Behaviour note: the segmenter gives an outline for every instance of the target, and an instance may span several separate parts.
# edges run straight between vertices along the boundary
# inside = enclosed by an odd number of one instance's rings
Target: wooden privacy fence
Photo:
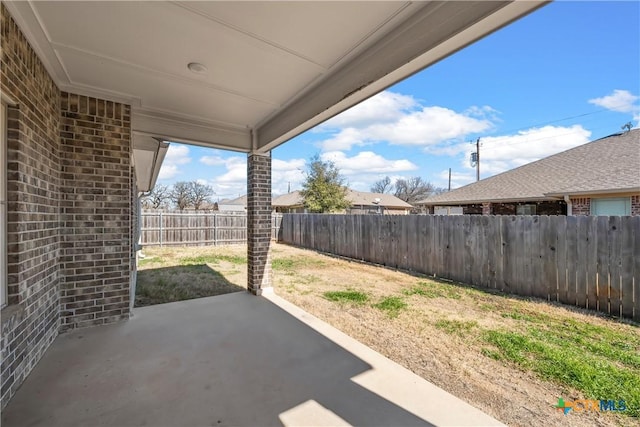
[[[173,246],[182,245],[191,246],[241,244],[247,242],[247,214],[242,212],[236,213],[225,212],[219,213],[184,212],[142,211],[140,219],[141,223],[141,242],[143,246]],[[281,220],[283,214],[272,214],[272,238],[276,239]]]
[[[525,296],[533,296],[595,310],[612,315],[640,320],[640,217],[548,216],[404,216],[284,214],[280,238],[283,242],[355,259],[436,276],[477,286]]]

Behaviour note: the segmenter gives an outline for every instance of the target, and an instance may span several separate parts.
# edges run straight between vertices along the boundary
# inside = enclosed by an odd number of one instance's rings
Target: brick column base
[[[247,209],[248,221],[247,225],[248,257],[248,291],[255,295],[261,295],[266,288],[270,289],[272,285],[271,264],[271,255],[270,251],[272,226],[271,185],[271,158],[270,153],[265,154],[252,153],[248,154],[247,170]]]

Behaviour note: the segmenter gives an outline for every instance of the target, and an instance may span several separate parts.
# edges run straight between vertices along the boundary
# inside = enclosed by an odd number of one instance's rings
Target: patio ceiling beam
[[[132,127],[138,134],[150,136],[168,141],[179,142],[208,147],[244,152],[248,152],[252,142],[251,130],[245,128],[236,128],[220,125],[216,126],[209,123],[202,123],[186,119],[176,120],[175,118],[149,112],[135,111],[132,117]]]
[[[450,55],[468,45],[548,3],[548,1],[491,1],[455,2],[429,2],[406,22],[389,33],[380,41],[300,95],[257,126],[258,141],[253,150],[266,152],[396,83]]]

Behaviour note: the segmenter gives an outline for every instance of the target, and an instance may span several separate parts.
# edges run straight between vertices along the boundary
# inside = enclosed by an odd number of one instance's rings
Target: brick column
[[[491,213],[492,204],[489,202],[486,202],[482,203],[482,215],[491,215],[492,211]]]
[[[74,328],[108,323],[128,318],[132,244],[131,191],[132,179],[130,106],[122,104],[63,92],[61,96],[61,119],[62,183],[61,218],[63,227],[61,243],[62,249],[60,260],[63,276],[61,291],[61,331]]]
[[[640,195],[635,195],[631,197],[631,216],[640,216]]]
[[[592,199],[588,198],[574,198],[570,199],[572,206],[572,215],[575,216],[586,215],[590,215],[590,200]]]
[[[271,256],[270,251],[272,226],[271,185],[271,158],[270,153],[264,154],[252,153],[248,154],[247,171],[247,188],[248,192],[247,205],[248,222],[247,226],[248,254],[248,291],[255,295],[261,295],[265,288],[271,288],[272,284],[271,273]]]

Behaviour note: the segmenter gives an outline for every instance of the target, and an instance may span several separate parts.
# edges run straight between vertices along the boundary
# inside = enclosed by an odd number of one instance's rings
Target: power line
[[[529,125],[511,129],[506,131],[502,131],[500,132],[506,134],[510,133],[517,132],[535,127],[538,127],[560,122],[592,115],[597,114],[604,112],[616,112],[615,109],[623,106],[627,104],[619,104],[609,108],[605,108],[598,110],[584,113],[559,119],[556,119],[545,122],[536,123]]]
[[[520,141],[515,141],[503,144],[506,145],[516,145],[524,143],[530,143],[547,139],[555,139],[561,137],[582,133],[581,131],[574,131],[570,132],[564,133],[551,136],[546,136],[534,139],[527,139]],[[599,127],[593,129],[595,130],[599,130],[604,128],[606,126],[601,126]],[[508,136],[503,137],[495,137],[498,138],[508,138]],[[519,136],[524,137],[524,135]],[[487,137],[490,138],[492,137]]]

